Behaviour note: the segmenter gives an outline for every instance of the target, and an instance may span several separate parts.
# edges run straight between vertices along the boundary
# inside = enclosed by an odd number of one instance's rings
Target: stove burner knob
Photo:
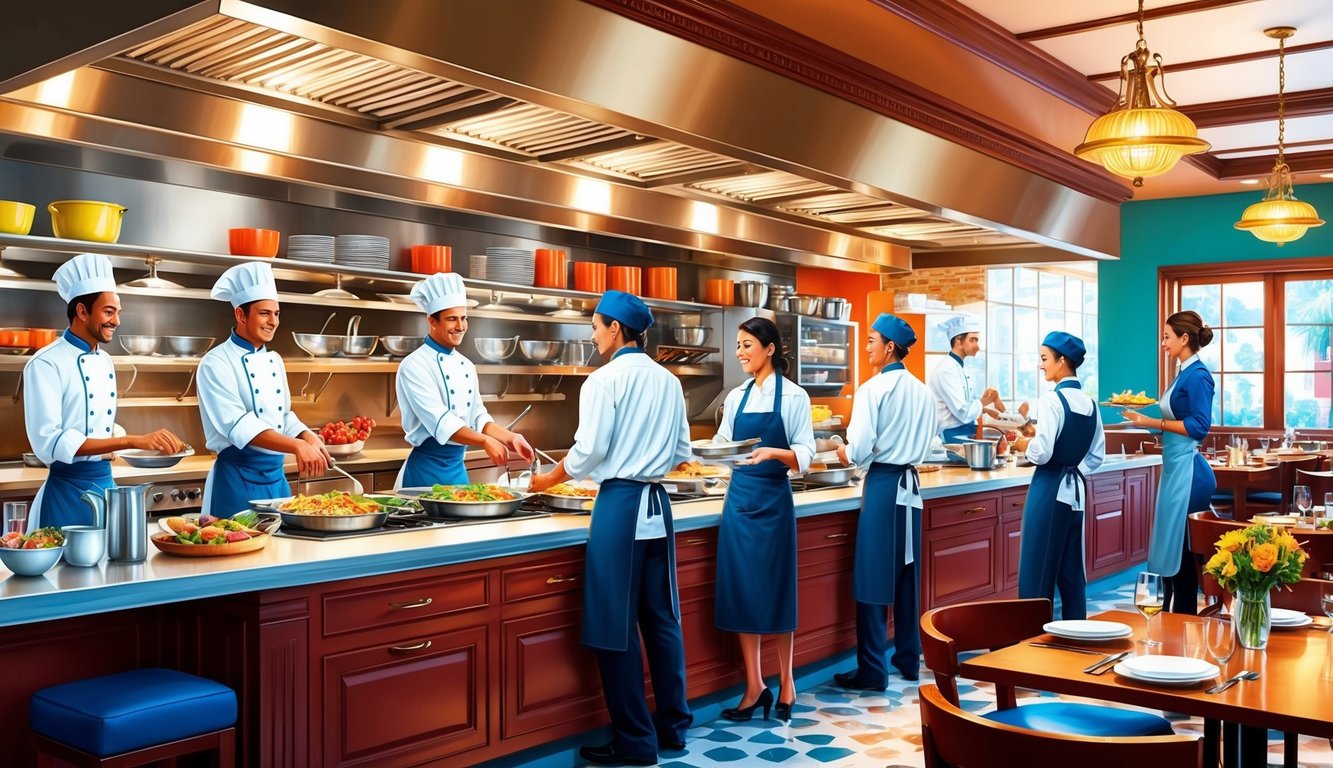
[[[186,497],[185,492],[181,489],[178,488],[171,490],[170,495],[171,500],[179,502],[184,501]]]
[[[151,498],[152,504],[160,504],[164,500],[165,496],[162,492],[158,491],[153,493]]]
[[[194,488],[196,489],[191,489],[186,492],[186,497],[190,500],[196,500],[201,497],[201,493],[200,489]]]

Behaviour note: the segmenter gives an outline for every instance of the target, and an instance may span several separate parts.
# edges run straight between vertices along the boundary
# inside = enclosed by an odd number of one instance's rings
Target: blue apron
[[[913,526],[910,537],[913,563],[920,563],[920,509],[900,503],[900,491],[919,493],[919,481],[916,468],[906,464],[872,463],[863,485],[862,508],[858,518],[854,558],[853,595],[857,602],[889,606],[895,602],[897,571],[906,564],[906,545],[909,538],[908,525]]]
[[[83,492],[91,490],[99,491],[116,486],[112,478],[110,462],[103,460],[90,460],[67,463],[57,461],[50,464],[48,476],[33,502],[34,518],[29,527],[30,531],[40,527],[60,527],[68,525],[93,525],[92,509],[80,499]]]
[[[627,650],[629,633],[636,630],[637,616],[629,616],[630,584],[638,512],[645,487],[650,489],[646,515],[664,514],[671,578],[670,588],[673,616],[679,621],[680,612],[676,580],[676,561],[673,525],[669,498],[662,485],[612,477],[601,484],[593,508],[585,561],[585,585],[583,597],[582,637],[585,645],[611,651]]]
[[[1147,569],[1166,577],[1179,573],[1186,534],[1187,517],[1190,512],[1207,510],[1216,487],[1216,478],[1206,459],[1197,450],[1199,442],[1187,435],[1163,431],[1162,473],[1158,491],[1149,547]],[[1170,398],[1182,376],[1178,376],[1160,399],[1162,417],[1168,420],[1183,419],[1187,414],[1176,415],[1171,409]]]
[[[751,633],[782,633],[794,631],[797,623],[796,534],[794,503],[787,479],[788,466],[772,458],[755,465],[735,465],[726,495],[718,539],[716,583],[715,627],[724,631]],[[746,413],[744,409],[755,384],[751,381],[733,418],[733,440],[760,439],[759,447],[790,449],[781,410],[783,379],[776,371],[773,409],[767,413]]]
[[[412,449],[400,473],[397,484],[398,488],[421,487],[429,487],[434,484],[455,485],[468,484],[468,477],[464,462],[465,446],[454,444],[441,444],[432,438],[427,438],[423,443]]]
[[[249,500],[282,498],[292,494],[283,469],[284,455],[264,452],[251,448],[240,449],[232,446],[219,453],[207,478],[203,511],[220,518],[229,518],[238,513],[249,510]]]
[[[976,424],[965,423],[954,427],[946,428],[941,431],[941,437],[943,442],[953,443],[962,440],[970,440],[975,436],[977,428]],[[964,370],[964,393],[966,402],[970,402],[974,396],[971,386],[971,380],[966,374],[963,360],[951,352],[947,356],[958,364],[959,368]]]

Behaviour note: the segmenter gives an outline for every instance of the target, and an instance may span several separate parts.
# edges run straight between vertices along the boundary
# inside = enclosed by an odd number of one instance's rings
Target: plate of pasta
[[[513,514],[530,494],[512,487],[495,484],[476,483],[472,484],[448,485],[435,484],[429,488],[400,488],[401,495],[414,497],[421,505],[427,516],[452,518],[463,517],[503,517]]]
[[[365,530],[380,527],[388,516],[388,511],[379,503],[365,496],[351,494],[344,491],[332,491],[324,494],[310,495],[298,495],[283,498],[251,501],[251,507],[260,510],[277,512],[282,518],[283,525],[311,530],[337,531]]]

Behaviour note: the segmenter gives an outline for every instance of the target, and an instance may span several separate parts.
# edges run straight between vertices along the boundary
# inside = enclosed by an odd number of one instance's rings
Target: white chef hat
[[[951,316],[941,324],[947,338],[952,339],[960,335],[972,333],[979,333],[983,330],[981,321],[977,317],[970,315]]]
[[[214,300],[227,301],[234,307],[258,300],[278,300],[278,294],[271,267],[268,263],[252,262],[231,267],[222,274],[212,288],[210,295]]]
[[[429,316],[444,309],[467,305],[465,286],[460,275],[451,273],[436,273],[415,284],[408,295],[418,307]]]
[[[54,272],[53,279],[57,285],[58,294],[67,303],[78,297],[101,292],[112,291],[116,289],[110,260],[104,255],[83,253],[75,256],[63,264]]]

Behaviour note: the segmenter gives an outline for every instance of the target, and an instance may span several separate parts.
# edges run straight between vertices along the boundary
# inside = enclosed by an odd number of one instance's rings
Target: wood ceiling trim
[[[1221,167],[1217,178],[1226,180],[1265,177],[1272,171],[1275,161],[1275,154],[1218,161]],[[1307,153],[1285,153],[1285,160],[1293,174],[1333,172],[1333,150],[1321,150]]]
[[[1235,125],[1265,121],[1275,119],[1277,115],[1277,95],[1273,94],[1256,97],[1200,104],[1178,107],[1182,112],[1192,119],[1198,128]],[[1286,118],[1326,115],[1333,113],[1333,89],[1321,89],[1284,94]]]
[[[750,63],[1019,167],[1100,200],[1119,203],[1130,198],[1132,193],[1120,182],[1096,166],[1073,157],[1068,152],[1006,126],[996,125],[990,118],[863,61],[724,0],[582,0],[651,27]],[[1099,113],[1113,102],[1115,97],[1066,66],[1075,78],[1064,77],[1069,86],[1081,89],[1092,113]],[[924,14],[929,6],[947,5],[962,13],[954,0],[873,0],[895,14],[903,4]],[[1008,70],[1050,90],[1032,75],[1004,66]],[[1076,97],[1050,91],[1061,98],[1080,105]],[[1038,55],[1031,50],[1025,51],[1029,59]]]
[[[1164,67],[1167,73],[1224,66],[1268,59],[1275,59],[1279,56],[1276,48],[1220,57],[1184,62],[1169,63]],[[1286,55],[1290,56],[1300,53],[1315,52],[1333,48],[1333,40],[1329,40],[1305,44],[1286,46]],[[1118,70],[1091,75],[1087,79],[1093,82],[1110,82],[1119,80],[1122,73]]]
[[[1138,21],[1138,12],[1132,12],[1024,32],[1015,36],[1018,40],[1028,42],[1072,35]],[[1147,21],[1255,2],[1257,0],[1194,0],[1194,2],[1187,2],[1159,8],[1145,10],[1143,18]]]

